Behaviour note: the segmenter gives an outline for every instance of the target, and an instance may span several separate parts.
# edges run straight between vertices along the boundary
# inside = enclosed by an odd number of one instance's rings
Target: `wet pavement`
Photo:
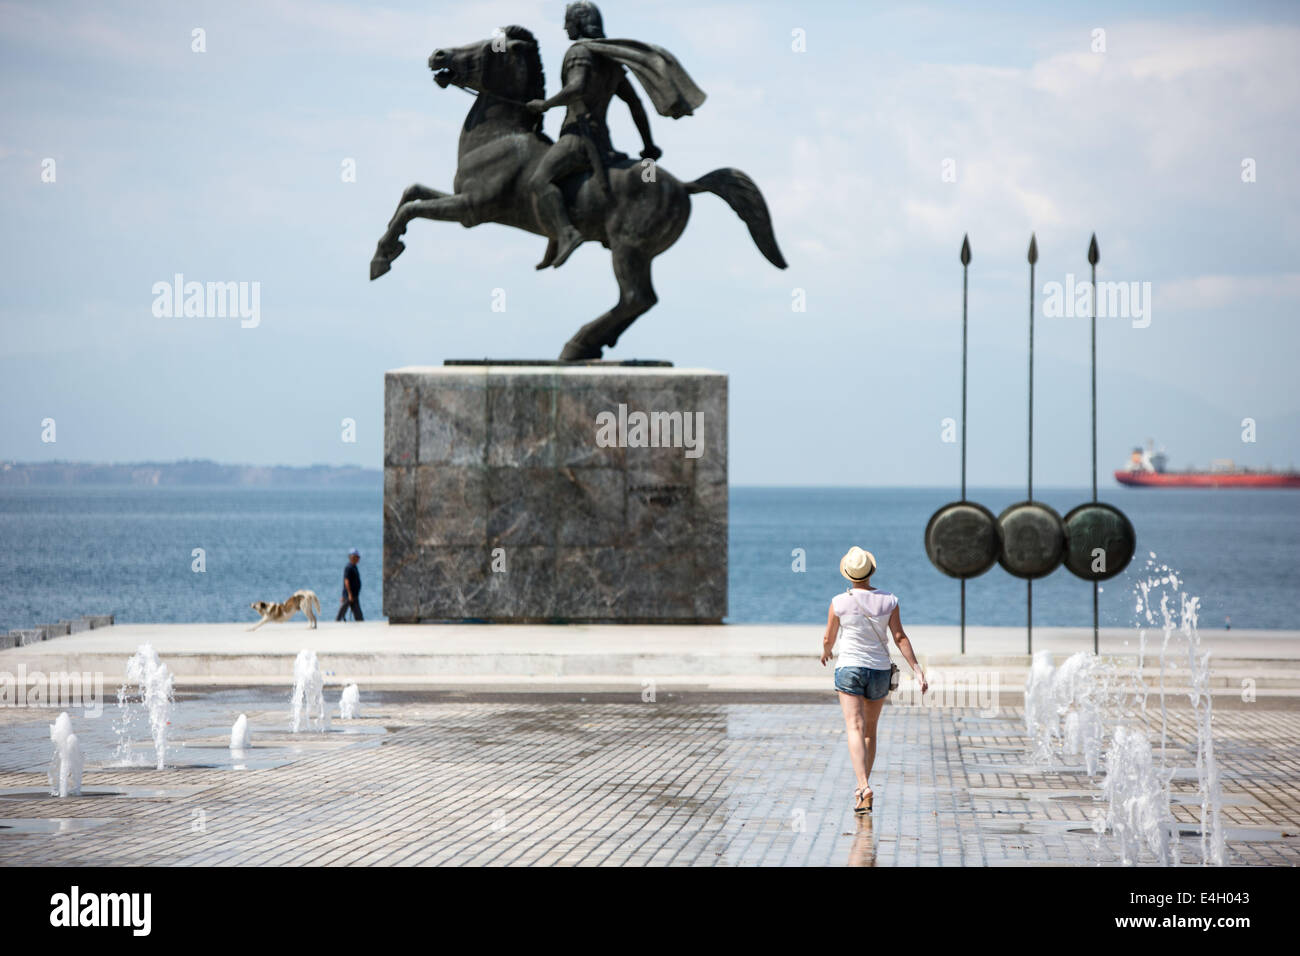
[[[824,697],[689,695],[650,702],[631,694],[498,696],[369,692],[362,686],[362,717],[332,721],[328,732],[289,733],[289,693],[264,688],[186,693],[173,710],[165,769],[155,770],[153,746],[139,727],[125,760],[116,753],[115,705],[93,720],[71,713],[88,762],[81,797],[48,798],[49,725],[57,713],[29,708],[0,710],[0,865],[431,865],[1109,865],[1118,862],[1111,836],[1091,829],[1102,782],[1075,765],[1046,771],[1033,764],[1019,705],[996,709],[891,705],[883,711],[873,783],[876,812],[860,819],[851,812],[853,781],[839,706]],[[1215,711],[1215,747],[1224,784],[1223,819],[1231,864],[1300,865],[1300,712],[1288,702],[1263,700]],[[1199,863],[1194,730],[1190,709],[1171,706],[1168,745],[1182,863]],[[228,750],[229,728],[240,713],[248,715],[254,746],[238,755]],[[338,688],[325,696],[337,715]]]

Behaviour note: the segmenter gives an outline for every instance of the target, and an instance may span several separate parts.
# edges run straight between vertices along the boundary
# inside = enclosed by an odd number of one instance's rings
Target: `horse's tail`
[[[743,172],[734,168],[722,168],[710,172],[693,181],[682,183],[688,193],[710,192],[724,199],[746,224],[751,236],[761,252],[775,266],[784,269],[787,265],[777,245],[766,203],[757,185]]]

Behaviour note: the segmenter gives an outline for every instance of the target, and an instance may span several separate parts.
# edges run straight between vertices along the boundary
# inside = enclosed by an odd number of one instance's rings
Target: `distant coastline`
[[[115,464],[59,461],[27,463],[0,461],[0,487],[97,486],[248,486],[252,487],[295,486],[382,486],[383,474],[379,468],[317,465],[300,467],[223,464],[208,460],[184,460],[173,462],[147,462]]]

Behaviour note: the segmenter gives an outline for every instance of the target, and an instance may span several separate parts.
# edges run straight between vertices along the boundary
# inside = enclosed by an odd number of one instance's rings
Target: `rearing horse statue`
[[[384,275],[404,248],[400,238],[413,218],[455,221],[467,227],[490,221],[546,235],[528,188],[530,176],[553,141],[542,132],[542,116],[526,107],[529,101],[544,98],[544,79],[537,41],[527,29],[511,25],[497,38],[456,48],[435,50],[427,62],[441,88],[452,84],[479,93],[462,126],[453,194],[448,194],[416,183],[406,189],[370,264],[370,279]],[[597,240],[610,250],[619,290],[618,303],[582,328],[563,346],[561,361],[600,359],[604,346],[614,346],[623,332],[658,301],[651,282],[651,261],[678,240],[689,218],[691,193],[710,192],[722,198],[741,217],[762,254],[778,268],[786,268],[761,191],[745,173],[733,168],[717,169],[689,182],[681,182],[656,163],[628,159],[596,171],[578,172],[560,183],[572,223],[586,240]]]

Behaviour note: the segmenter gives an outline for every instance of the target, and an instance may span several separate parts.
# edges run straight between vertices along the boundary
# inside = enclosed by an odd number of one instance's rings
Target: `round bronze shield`
[[[984,573],[999,559],[1000,547],[994,516],[987,508],[974,502],[959,501],[947,504],[936,511],[929,520],[925,533],[925,547],[930,560],[943,574],[960,579],[969,579]]]
[[[1065,549],[1065,534],[1062,519],[1055,510],[1044,504],[1034,501],[1026,501],[1009,506],[996,518],[996,527],[1001,544],[1000,563],[1012,575],[1026,579],[1036,579],[1048,575],[1062,563]]]
[[[1118,575],[1130,562],[1136,551],[1136,534],[1133,525],[1124,513],[1109,504],[1090,502],[1075,507],[1064,518],[1066,541],[1065,567],[1082,580],[1103,581]]]

